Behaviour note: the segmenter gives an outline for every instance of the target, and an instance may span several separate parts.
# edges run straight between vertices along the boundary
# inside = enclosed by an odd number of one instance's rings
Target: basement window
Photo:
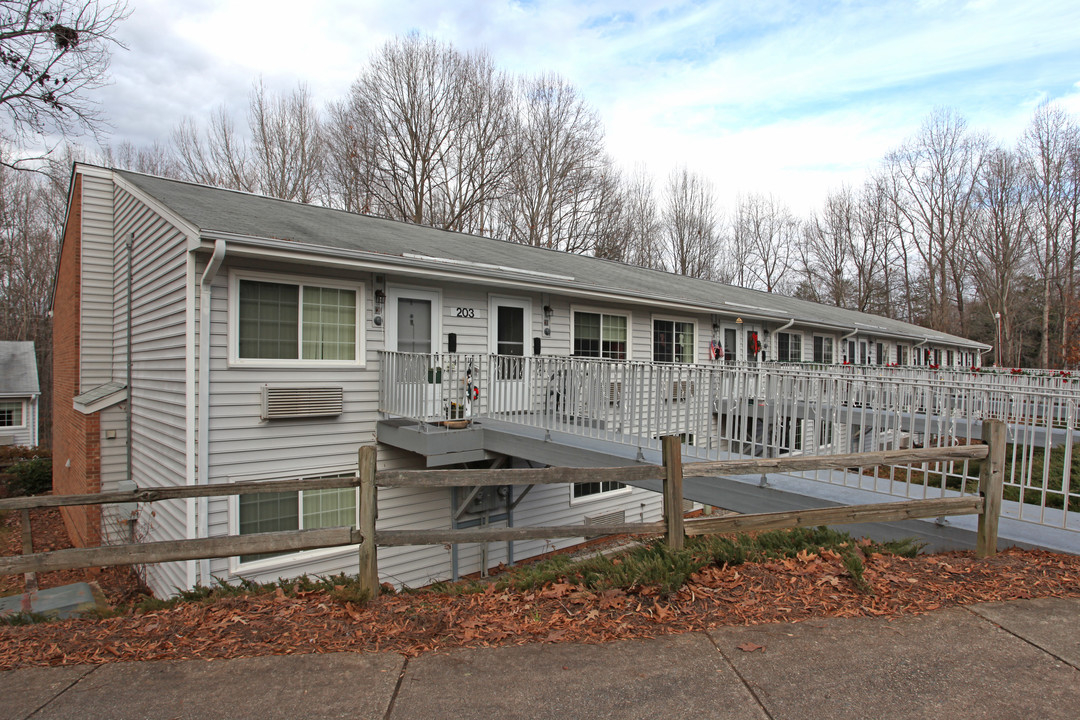
[[[356,527],[359,521],[358,512],[358,488],[334,488],[283,492],[256,493],[237,495],[234,505],[236,531],[239,535],[334,527]],[[243,566],[285,556],[301,556],[308,557],[314,554],[326,554],[341,548],[326,548],[317,550],[244,555],[237,558]],[[348,472],[320,477],[354,477],[355,472]]]
[[[614,481],[600,481],[598,482],[576,483],[572,485],[572,499],[576,500],[586,498],[592,499],[598,496],[605,495],[625,490],[628,487],[622,483]]]

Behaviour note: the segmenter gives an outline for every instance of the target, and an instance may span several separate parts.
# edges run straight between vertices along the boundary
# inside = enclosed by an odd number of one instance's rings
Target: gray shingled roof
[[[978,348],[990,346],[896,320],[779,295],[625,265],[620,263],[351,213],[118,170],[123,179],[155,198],[197,228],[204,237],[216,232],[382,254],[390,261],[404,261],[411,255],[461,262],[482,263],[529,272],[573,277],[576,287],[625,295],[630,302],[648,295],[705,308],[724,315],[771,316],[782,322],[792,318],[798,323],[860,330],[865,335],[880,334]]]
[[[35,395],[40,393],[34,343],[19,341],[0,341],[0,395],[15,395],[26,396]]]

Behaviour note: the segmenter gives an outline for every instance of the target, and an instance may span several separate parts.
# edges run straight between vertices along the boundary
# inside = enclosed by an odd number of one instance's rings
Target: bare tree
[[[590,214],[601,210],[600,203],[609,196],[610,163],[604,154],[602,128],[597,114],[585,104],[571,84],[558,76],[548,75],[523,82],[519,129],[520,159],[510,172],[508,192],[499,207],[499,224],[497,235],[513,242],[574,252],[586,252],[597,246],[596,237],[581,233],[593,224]]]
[[[306,87],[302,84],[289,94],[275,94],[267,90],[260,79],[253,84],[249,101],[246,136],[237,130],[226,108],[221,106],[211,113],[207,127],[202,131],[193,119],[186,117],[174,131],[173,146],[176,156],[176,175],[199,183],[264,194],[287,200],[310,203],[326,202],[327,186],[324,180],[325,152],[321,120]]]
[[[1077,289],[1080,282],[1077,277],[1077,272],[1080,265],[1080,142],[1073,142],[1069,148],[1062,202],[1065,206],[1065,221],[1062,227],[1062,238],[1061,245],[1067,250],[1065,268],[1068,280],[1061,284],[1063,317],[1062,322],[1062,350],[1063,362],[1071,367],[1080,366],[1080,300],[1077,296]]]
[[[855,202],[851,189],[845,186],[838,191],[828,194],[822,214],[812,214],[803,227],[803,243],[799,244],[798,254],[806,282],[806,289],[810,299],[840,307],[846,307],[851,283],[850,276],[851,252],[855,244],[853,239],[857,223]]]
[[[907,249],[916,251],[926,271],[927,297],[930,326],[936,330],[964,332],[964,288],[966,255],[960,251],[972,222],[973,202],[985,139],[968,132],[966,120],[950,110],[936,110],[924,123],[918,134],[887,157],[887,167],[893,178],[893,201],[900,221],[899,232],[912,234]]]
[[[90,97],[91,93],[105,84],[112,47],[124,47],[114,36],[117,27],[128,15],[127,3],[95,0],[1,0],[0,5],[0,104],[8,116],[8,126],[0,139],[11,142],[42,138],[51,133],[66,134],[77,129],[86,129],[96,133],[102,124],[101,110]],[[6,154],[4,162],[13,168],[23,163]]]
[[[719,244],[717,206],[714,191],[710,182],[702,176],[692,173],[684,166],[672,171],[665,189],[665,204],[663,212],[663,236],[666,241],[665,248],[671,270],[680,275],[709,279],[715,276]]]
[[[146,147],[138,147],[128,141],[124,141],[115,147],[108,145],[102,146],[101,151],[102,156],[101,163],[106,166],[165,177],[181,178],[181,173],[175,157],[169,148],[156,142]]]
[[[461,57],[448,45],[414,34],[388,42],[373,58],[352,89],[353,96],[363,96],[364,102],[355,102],[354,106],[369,113],[362,121],[370,126],[374,134],[374,156],[377,163],[374,186],[380,205],[380,214],[419,224],[431,224],[436,185],[445,180],[443,159],[459,122],[461,88],[457,81]]]
[[[1002,345],[996,349],[1003,359],[1010,356],[1008,350],[1012,336],[1015,296],[1014,292],[1024,269],[1030,245],[1029,232],[1029,214],[1032,210],[1030,185],[1026,183],[1020,158],[1013,151],[997,148],[988,152],[978,177],[978,199],[979,215],[967,251],[972,255],[977,286],[996,322],[1000,319],[1001,337],[994,340]]]
[[[186,117],[174,131],[173,144],[177,155],[181,177],[198,183],[252,192],[257,189],[256,178],[246,141],[239,136],[225,106],[221,106],[211,114],[208,126],[202,135],[193,119]]]
[[[770,292],[786,292],[794,289],[789,273],[794,263],[794,251],[799,223],[788,207],[771,196],[752,193],[741,197],[738,202],[733,223],[737,245],[746,249],[747,278],[752,286]]]
[[[1042,276],[1043,288],[1042,340],[1039,360],[1044,367],[1049,367],[1052,361],[1050,351],[1052,291],[1055,286],[1069,286],[1070,292],[1074,253],[1062,245],[1062,231],[1067,211],[1067,190],[1066,167],[1070,154],[1080,141],[1075,124],[1059,106],[1043,103],[1036,110],[1032,120],[1022,136],[1021,145],[1028,180],[1033,192],[1034,211],[1031,219],[1036,228],[1034,255]],[[1067,332],[1067,323],[1063,323],[1063,332]]]
[[[461,58],[457,66],[460,95],[458,99],[457,125],[445,151],[443,162],[445,179],[436,186],[438,211],[433,223],[445,228],[490,235],[494,221],[495,206],[504,194],[512,167],[518,160],[520,147],[515,138],[516,122],[513,84],[506,75],[496,70],[492,59],[487,54],[475,53]]]
[[[661,242],[662,226],[659,210],[657,206],[652,176],[647,173],[644,168],[638,167],[627,181],[624,190],[623,211],[625,250],[622,259],[629,264],[655,269],[665,269]]]
[[[46,197],[50,190],[47,179],[34,173],[17,172],[8,162],[0,163],[0,294],[0,340],[34,341],[36,350],[42,394],[40,425],[42,429],[41,443],[46,446],[50,439],[52,343],[48,301],[55,263],[59,233],[47,210],[53,205]]]
[[[893,289],[893,266],[896,258],[890,253],[894,247],[892,227],[889,221],[890,206],[885,184],[878,178],[871,178],[863,186],[857,198],[856,213],[857,232],[853,235],[853,243],[850,251],[855,271],[854,296],[851,307],[861,311],[892,317],[896,316],[892,295]]]
[[[317,200],[323,187],[322,178],[324,154],[321,123],[307,87],[301,84],[291,95],[270,95],[261,80],[253,86],[249,109],[249,122],[252,138],[253,166],[256,186],[262,193],[286,200],[311,203]]]
[[[447,44],[415,34],[389,42],[373,59],[353,86],[348,102],[334,109],[334,146],[345,146],[364,167],[344,168],[355,181],[361,181],[378,214],[411,222],[468,232],[491,233],[493,208],[505,190],[506,179],[515,158],[515,109],[513,85],[486,53],[463,54]]]
[[[921,291],[926,272],[919,259],[919,254],[913,249],[918,240],[918,230],[912,219],[906,212],[902,200],[904,194],[901,177],[891,171],[887,163],[882,172],[875,176],[874,182],[884,197],[883,213],[887,224],[887,242],[886,257],[890,259],[886,266],[892,274],[900,276],[891,284],[890,307],[894,310],[889,316],[920,324],[927,323],[925,300],[926,293]]]
[[[369,214],[374,212],[376,201],[374,190],[374,173],[376,165],[374,154],[374,130],[366,121],[369,111],[364,108],[365,98],[357,93],[351,93],[347,100],[329,103],[324,124],[324,138],[326,153],[324,171],[325,193],[328,205],[353,212]]]

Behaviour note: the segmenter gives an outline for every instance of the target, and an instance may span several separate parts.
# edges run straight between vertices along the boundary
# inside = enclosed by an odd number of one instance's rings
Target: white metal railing
[[[982,419],[997,418],[1007,422],[1009,444],[1005,486],[1006,515],[1040,524],[1080,530],[1080,489],[1072,481],[1073,446],[1080,438],[1080,394],[1070,376],[1023,375],[932,370],[925,368],[764,363],[699,365],[627,362],[552,356],[517,357],[474,354],[415,354],[382,352],[379,407],[382,413],[433,423],[486,417],[656,450],[663,435],[681,435],[686,455],[702,460],[854,452],[977,443]],[[884,467],[871,471],[821,471],[806,475],[816,480],[912,498],[974,493],[977,486],[977,462],[955,462],[909,467]]]

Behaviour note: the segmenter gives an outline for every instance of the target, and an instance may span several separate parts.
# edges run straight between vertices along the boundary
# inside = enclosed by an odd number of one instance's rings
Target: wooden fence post
[[[22,546],[22,555],[29,555],[33,553],[33,546],[30,515],[29,509],[24,508],[21,512]],[[25,591],[22,599],[21,612],[28,614],[32,611],[31,595],[37,592],[38,588],[37,573],[28,571],[25,575]]]
[[[666,542],[671,550],[683,550],[685,539],[683,508],[683,476],[681,454],[681,442],[679,436],[670,435],[662,437],[662,453],[665,475],[663,486],[663,510],[666,527]]]
[[[368,592],[371,599],[377,598],[379,593],[379,584],[377,564],[377,550],[375,536],[375,526],[377,511],[375,477],[377,458],[376,445],[360,447],[358,456],[360,484],[359,533],[363,536],[359,548],[359,570],[358,577],[361,589]]]
[[[984,503],[983,509],[978,518],[977,544],[976,551],[978,557],[988,557],[996,555],[999,517],[1001,508],[1006,447],[1006,428],[1001,420],[984,420],[982,424],[982,439],[988,446],[988,455],[981,465],[979,483],[979,494],[983,497]]]

